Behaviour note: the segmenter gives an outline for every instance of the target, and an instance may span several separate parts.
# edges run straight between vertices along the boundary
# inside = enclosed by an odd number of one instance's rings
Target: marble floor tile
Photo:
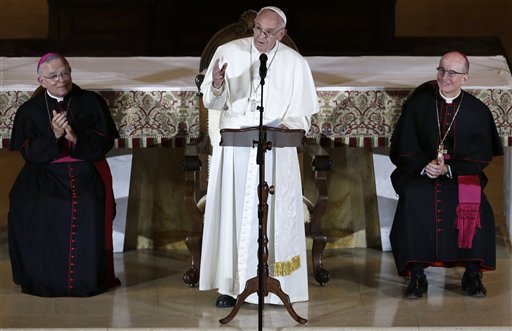
[[[458,269],[428,268],[426,274],[429,280],[429,290],[423,299],[406,300],[401,297],[406,285],[403,278],[397,276],[391,253],[372,249],[340,249],[325,251],[323,265],[330,271],[331,279],[325,286],[319,286],[311,275],[309,285],[310,301],[293,304],[295,312],[309,321],[306,325],[300,325],[293,319],[285,308],[280,306],[265,306],[262,312],[263,330],[337,330],[350,331],[377,330],[424,331],[461,330],[512,331],[512,251],[508,245],[498,245],[497,250],[497,271],[484,273],[484,283],[489,291],[486,298],[469,298],[460,290],[460,280],[463,270]],[[243,304],[233,319],[225,325],[218,323],[232,310],[216,308],[214,303],[218,295],[215,291],[201,291],[184,283],[181,277],[189,265],[188,254],[182,251],[163,251],[138,250],[115,254],[116,273],[122,283],[118,288],[97,296],[88,298],[42,298],[23,294],[12,281],[6,243],[3,239],[0,246],[0,330],[66,329],[107,331],[200,330],[216,330],[220,328],[234,330],[258,330],[258,305]]]

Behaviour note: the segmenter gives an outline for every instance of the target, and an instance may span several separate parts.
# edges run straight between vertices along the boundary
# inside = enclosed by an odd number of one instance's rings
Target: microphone
[[[259,58],[260,60],[260,66],[259,71],[260,79],[263,81],[265,79],[267,72],[267,68],[266,63],[268,58],[266,54],[262,53]]]

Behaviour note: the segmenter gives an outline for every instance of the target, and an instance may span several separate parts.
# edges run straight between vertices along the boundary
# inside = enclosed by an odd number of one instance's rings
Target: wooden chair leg
[[[199,279],[200,264],[201,252],[201,241],[202,233],[194,232],[190,232],[185,241],[191,255],[191,265],[187,271],[183,275],[183,281],[188,284],[192,287],[198,283]]]
[[[191,256],[191,266],[183,275],[183,281],[191,286],[195,286],[199,280],[202,238],[203,220],[203,213],[199,210],[195,196],[201,162],[197,156],[185,156],[182,166],[185,171],[185,200],[186,206],[192,221],[192,230],[186,237],[185,241]]]
[[[322,230],[321,220],[327,208],[328,199],[327,184],[327,172],[331,167],[330,157],[317,155],[313,161],[313,168],[315,171],[315,180],[318,196],[314,206],[308,207],[310,214],[310,223],[306,225],[306,234],[313,238],[312,255],[312,261],[315,280],[322,286],[326,284],[330,279],[329,271],[323,267],[322,258],[324,249],[327,242],[327,237]]]

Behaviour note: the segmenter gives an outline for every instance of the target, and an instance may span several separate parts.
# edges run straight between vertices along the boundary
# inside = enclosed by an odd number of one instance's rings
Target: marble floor
[[[232,309],[216,308],[214,304],[217,295],[216,291],[199,291],[197,287],[190,287],[182,281],[182,274],[189,266],[189,257],[184,251],[169,251],[165,253],[141,250],[117,253],[115,257],[116,272],[123,285],[114,290],[91,298],[42,298],[23,294],[12,282],[6,242],[6,228],[2,226],[0,240],[0,330],[76,329],[113,330],[215,330],[219,329],[248,330],[345,330],[501,330],[512,331],[512,249],[504,240],[497,246],[497,270],[485,274],[484,283],[488,290],[487,298],[473,298],[465,296],[459,287],[462,270],[454,269],[431,268],[426,271],[430,284],[427,296],[417,300],[406,300],[401,298],[404,287],[404,280],[396,275],[391,253],[370,249],[359,248],[328,250],[324,255],[324,266],[330,271],[331,279],[324,287],[318,286],[312,277],[309,285],[310,301],[303,303],[296,303],[292,306],[298,315],[309,320],[306,325],[297,324],[285,308],[278,306],[264,306],[262,321],[259,325],[257,305],[243,304],[233,320],[226,324],[220,324],[219,319],[226,317]]]

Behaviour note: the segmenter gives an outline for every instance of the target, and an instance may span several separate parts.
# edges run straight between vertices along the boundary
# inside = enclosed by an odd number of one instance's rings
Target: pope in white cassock
[[[279,42],[286,34],[286,16],[278,7],[264,7],[257,13],[253,37],[239,39],[219,46],[214,55],[201,86],[204,105],[211,111],[220,111],[219,128],[238,128],[259,125],[260,116],[261,90],[259,70],[261,53],[267,54],[267,73],[263,87],[263,124],[283,128],[309,130],[311,116],[319,111],[317,95],[309,65],[299,53]],[[247,280],[256,277],[258,264],[258,202],[259,167],[256,162],[257,147],[220,147],[218,137],[212,141],[213,149],[210,165],[207,200],[205,210],[199,290],[217,289],[221,295],[217,301],[217,307],[227,307],[234,306],[236,296],[243,292]],[[289,295],[291,302],[308,301],[308,287],[304,217],[300,171],[296,147],[274,148],[265,153],[265,180],[269,186],[274,185],[276,194],[268,196],[268,217],[267,222],[269,275],[279,281],[284,292]],[[264,303],[283,304],[277,295],[269,293]],[[258,303],[257,292],[247,297],[246,302]]]

